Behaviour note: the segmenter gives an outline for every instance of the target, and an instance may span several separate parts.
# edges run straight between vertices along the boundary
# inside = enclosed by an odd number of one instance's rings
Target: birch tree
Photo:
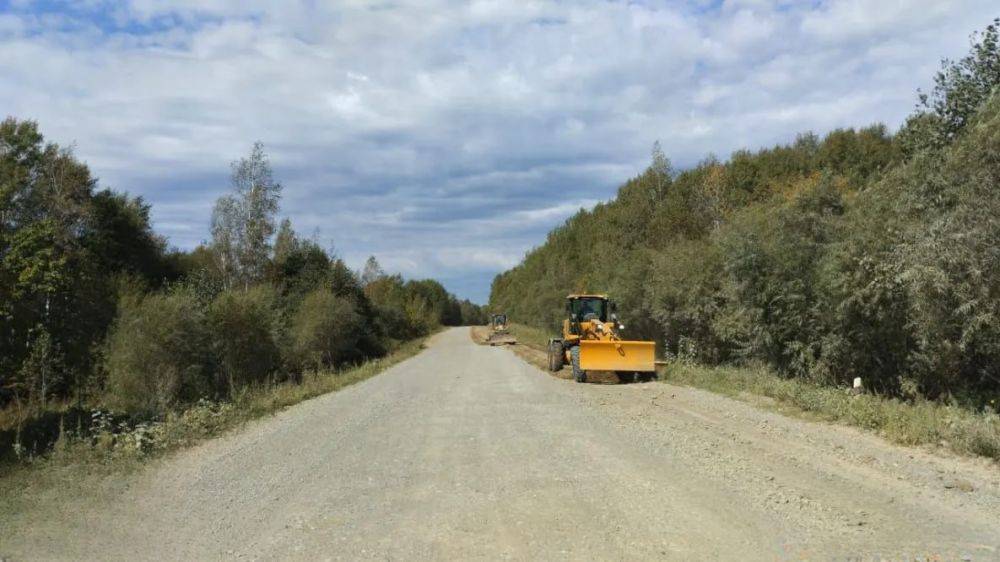
[[[255,142],[249,155],[232,163],[231,184],[234,192],[219,199],[214,207],[212,225],[213,244],[228,288],[241,284],[245,289],[263,279],[272,248],[271,240],[275,232],[275,217],[279,208],[281,185],[274,180],[269,160],[261,142]]]

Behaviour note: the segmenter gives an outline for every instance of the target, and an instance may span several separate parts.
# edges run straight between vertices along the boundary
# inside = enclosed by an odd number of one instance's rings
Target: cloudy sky
[[[301,234],[314,235],[356,267],[374,253],[386,268],[411,277],[435,276],[461,296],[485,302],[492,276],[512,265],[576,209],[610,198],[619,184],[647,166],[651,144],[658,138],[677,168],[689,167],[710,152],[724,157],[735,149],[791,140],[797,132],[883,122],[895,128],[913,107],[916,87],[927,87],[941,57],[959,57],[967,50],[969,34],[1000,14],[995,0],[625,1],[601,0],[418,1],[224,0],[0,0],[0,113],[38,120],[49,141],[73,145],[105,186],[141,195],[153,204],[154,227],[179,248],[190,248],[207,238],[212,202],[226,190],[229,162],[248,152],[253,140],[263,140],[284,191],[282,210]]]

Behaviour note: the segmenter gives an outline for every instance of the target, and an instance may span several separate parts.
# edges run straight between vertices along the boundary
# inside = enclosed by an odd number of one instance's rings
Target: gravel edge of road
[[[793,403],[754,392],[750,389],[741,387],[730,392],[719,391],[708,385],[693,384],[687,380],[673,380],[661,370],[659,376],[659,382],[682,386],[730,399],[767,411],[807,422],[828,424],[860,431],[878,438],[893,446],[901,446],[933,454],[942,458],[956,457],[979,463],[987,463],[1000,471],[1000,462],[985,455],[972,454],[951,448],[946,444],[911,444],[890,439],[876,430],[835,419],[829,419],[822,413],[802,408]],[[527,362],[553,377],[561,379],[573,379],[567,367],[556,373],[550,372],[547,367],[547,350],[524,335],[535,335],[536,329],[513,324],[513,330],[519,337],[518,343],[509,347],[512,352]],[[473,327],[472,340],[479,344],[484,344],[487,327],[482,328],[480,334],[474,333],[477,327]],[[596,382],[607,384],[619,384],[616,380],[602,380]]]
[[[214,428],[207,434],[193,435],[151,455],[126,455],[109,460],[97,458],[92,454],[75,454],[71,451],[56,459],[50,456],[34,463],[11,468],[0,475],[0,540],[6,535],[3,521],[10,521],[30,510],[46,510],[58,512],[60,500],[68,494],[77,497],[89,494],[103,495],[118,489],[118,481],[184,451],[244,429],[249,425],[328,394],[335,393],[372,378],[401,363],[418,355],[426,349],[429,342],[443,330],[436,330],[430,334],[404,343],[388,355],[365,362],[342,374],[348,376],[375,367],[369,372],[351,379],[328,391],[304,396],[295,402],[277,404],[272,408],[254,412],[246,417],[239,415]],[[77,447],[87,447],[81,442]]]

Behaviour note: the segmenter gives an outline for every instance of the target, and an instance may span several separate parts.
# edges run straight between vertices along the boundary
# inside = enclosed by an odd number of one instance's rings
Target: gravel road
[[[377,560],[478,559],[609,560],[1000,559],[1000,470],[990,463],[891,445],[874,436],[848,428],[798,420],[709,393],[664,384],[580,385],[546,375],[505,349],[474,345],[466,328],[437,334],[425,352],[367,381],[299,405],[226,436],[162,459],[96,500],[81,497],[54,516],[9,522],[0,542],[0,556],[21,559],[292,559]]]

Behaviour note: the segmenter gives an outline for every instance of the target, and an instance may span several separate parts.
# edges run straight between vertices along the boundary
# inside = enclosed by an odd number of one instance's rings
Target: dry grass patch
[[[471,326],[469,331],[470,337],[474,343],[481,345],[485,344],[489,336],[490,328],[487,326]]]
[[[564,367],[560,372],[552,373],[548,370],[547,348],[548,340],[551,336],[543,330],[518,324],[511,324],[508,329],[517,339],[517,344],[510,347],[513,352],[528,363],[558,378],[573,379],[569,367]]]

